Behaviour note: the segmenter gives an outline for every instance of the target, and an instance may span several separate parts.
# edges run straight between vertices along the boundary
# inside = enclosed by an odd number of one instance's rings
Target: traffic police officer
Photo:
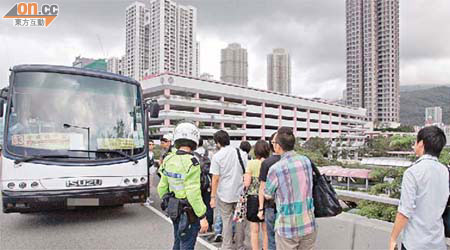
[[[166,158],[169,154],[176,153],[176,149],[177,148],[173,147],[172,143],[174,140],[174,135],[171,133],[167,133],[166,135],[165,133],[160,141],[161,143],[161,148],[164,150],[161,152],[160,161],[161,166],[165,157]]]
[[[169,154],[165,159],[160,169],[161,179],[158,185],[158,191],[159,195],[165,202],[170,217],[173,223],[174,229],[174,244],[173,249],[194,249],[197,236],[199,231],[202,233],[206,232],[208,228],[208,223],[206,217],[206,207],[202,199],[200,184],[200,179],[201,169],[198,159],[194,157],[193,152],[197,147],[200,136],[199,131],[196,126],[190,123],[181,123],[174,129],[174,142],[177,150],[175,154]]]

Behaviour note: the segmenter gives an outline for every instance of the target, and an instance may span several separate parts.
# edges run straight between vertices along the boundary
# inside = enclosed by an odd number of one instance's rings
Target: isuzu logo
[[[66,181],[66,186],[69,187],[84,187],[97,186],[101,186],[102,184],[102,180],[100,179],[85,179],[83,180],[70,180]]]

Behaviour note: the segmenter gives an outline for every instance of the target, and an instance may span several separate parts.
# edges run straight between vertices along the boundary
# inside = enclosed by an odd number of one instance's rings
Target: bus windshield
[[[7,143],[6,150],[10,153],[23,157],[30,156],[64,154],[75,158],[106,159],[123,157],[119,154],[101,153],[88,153],[83,151],[119,151],[131,156],[144,153],[144,126],[141,95],[139,86],[115,80],[105,79],[86,76],[57,73],[37,72],[19,72],[15,74],[12,88],[11,103],[8,113],[9,117],[7,128]]]

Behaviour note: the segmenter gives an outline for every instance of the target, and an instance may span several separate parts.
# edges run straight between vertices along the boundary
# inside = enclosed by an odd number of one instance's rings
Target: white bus
[[[60,66],[42,65],[20,65],[12,68],[9,87],[1,92],[2,104],[1,115],[4,119],[4,125],[1,164],[1,188],[4,213],[19,212],[30,212],[82,206],[112,206],[144,202],[148,194],[148,142],[146,106],[154,111],[152,116],[157,116],[160,107],[155,102],[144,104],[140,83],[127,77],[101,71]]]

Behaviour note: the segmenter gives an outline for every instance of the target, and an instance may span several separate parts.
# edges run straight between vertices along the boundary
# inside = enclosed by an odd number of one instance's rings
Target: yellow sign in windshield
[[[97,139],[98,149],[107,149],[111,150],[124,149],[131,149],[136,148],[135,141],[131,138],[105,138],[101,139]]]

